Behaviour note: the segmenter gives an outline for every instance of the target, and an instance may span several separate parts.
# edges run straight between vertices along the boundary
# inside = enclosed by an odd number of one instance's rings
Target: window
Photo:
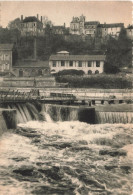
[[[90,70],[89,69],[88,74],[92,74],[92,71]]]
[[[3,56],[4,55],[0,54],[0,60],[3,60]]]
[[[19,70],[19,77],[23,77],[23,70]]]
[[[71,66],[73,66],[73,61],[69,61],[69,66],[73,67]]]
[[[79,67],[82,67],[82,61],[79,61],[78,64]]]
[[[100,61],[96,61],[96,67],[100,67]]]
[[[91,61],[88,61],[88,67],[91,67]]]
[[[56,61],[53,61],[53,67],[56,67]]]
[[[42,76],[43,74],[42,70],[40,68],[38,71],[38,76]]]
[[[95,74],[99,74],[99,71],[97,70],[96,69]]]
[[[61,66],[65,66],[65,61],[61,61]]]
[[[7,54],[5,54],[5,60],[9,60],[9,55]]]

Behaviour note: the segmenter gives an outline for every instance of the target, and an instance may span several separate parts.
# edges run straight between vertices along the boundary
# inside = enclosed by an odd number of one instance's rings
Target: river
[[[133,155],[132,151],[133,143],[132,145],[133,135],[131,129],[131,124],[100,124],[92,125],[77,121],[62,121],[53,122],[48,114],[46,117],[47,121],[30,121],[26,123],[19,123],[17,129],[4,133],[0,139],[0,194],[3,195],[56,195],[132,195],[132,190],[131,186],[132,178],[132,163]]]

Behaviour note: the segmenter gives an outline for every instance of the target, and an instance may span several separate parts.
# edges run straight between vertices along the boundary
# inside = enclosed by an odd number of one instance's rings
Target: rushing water
[[[24,124],[19,124],[17,129],[6,133],[0,138],[0,195],[28,195],[32,194],[41,195],[50,195],[54,194],[65,195],[110,195],[131,195],[132,193],[131,185],[132,179],[132,145],[133,136],[131,132],[131,124],[107,124],[91,125],[77,121],[65,122],[53,122],[47,114],[46,115],[47,122],[31,121]]]

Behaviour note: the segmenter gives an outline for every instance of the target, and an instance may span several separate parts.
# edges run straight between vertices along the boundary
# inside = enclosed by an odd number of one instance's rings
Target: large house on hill
[[[118,37],[119,37],[120,32],[123,27],[124,29],[124,23],[116,23],[108,24],[104,23],[106,24],[99,24],[97,27],[97,36],[100,37],[105,37],[109,35],[115,38]]]
[[[73,18],[70,24],[70,34],[81,35],[89,35],[91,37],[103,37],[103,38],[109,35],[115,38],[116,37],[118,37],[121,30],[124,26],[124,24],[122,23],[102,24],[101,25],[99,21],[85,21],[85,16],[81,15],[80,17],[73,17]]]
[[[27,18],[23,19],[23,14],[21,17],[21,36],[41,36],[44,34],[43,31],[42,15],[40,20],[39,21],[39,17],[37,13],[37,17],[33,16],[25,17]]]
[[[104,69],[105,55],[70,55],[69,52],[65,51],[60,51],[62,52],[59,52],[55,55],[51,55],[49,59],[49,64],[51,72],[52,73],[56,73],[63,70],[73,69],[80,70],[84,71],[85,74],[96,74],[103,73],[104,71]]]

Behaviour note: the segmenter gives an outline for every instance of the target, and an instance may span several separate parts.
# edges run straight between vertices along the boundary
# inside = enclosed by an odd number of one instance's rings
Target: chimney
[[[41,23],[42,21],[42,15],[41,17]]]
[[[23,22],[23,15],[21,15],[21,22]]]
[[[64,22],[64,27],[65,29],[66,25]]]
[[[39,14],[37,14],[37,19],[39,19]]]

